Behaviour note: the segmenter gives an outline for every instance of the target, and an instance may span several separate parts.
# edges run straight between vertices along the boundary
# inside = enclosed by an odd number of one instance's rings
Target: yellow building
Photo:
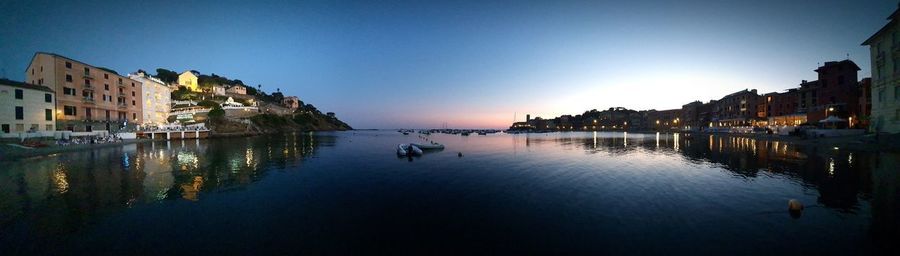
[[[198,77],[191,71],[185,71],[178,76],[178,84],[181,86],[185,87],[189,90],[195,92],[200,92],[200,90],[198,86]]]

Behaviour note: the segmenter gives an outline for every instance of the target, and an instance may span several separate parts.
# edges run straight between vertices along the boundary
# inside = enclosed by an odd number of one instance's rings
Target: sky
[[[36,1],[0,0],[0,77],[23,81],[26,67],[36,51],[51,52],[123,73],[164,68],[177,71],[192,70],[240,79],[270,92],[280,89],[286,95],[293,95],[325,112],[332,112],[355,128],[442,128],[504,128],[528,115],[550,117],[612,107],[639,109],[673,109],[695,100],[708,101],[747,88],[766,93],[796,87],[801,80],[816,80],[815,68],[826,61],[851,59],[861,67],[859,78],[871,76],[869,50],[860,44],[885,24],[898,5],[897,0],[659,1],[211,1]]]

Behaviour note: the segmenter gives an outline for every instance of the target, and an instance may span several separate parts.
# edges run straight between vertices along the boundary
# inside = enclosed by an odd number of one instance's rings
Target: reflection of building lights
[[[69,188],[69,184],[67,180],[67,176],[66,172],[60,164],[52,173],[52,180],[55,187],[57,193],[62,194],[66,193]]]
[[[828,172],[829,176],[833,176],[834,175],[835,163],[833,158],[831,158],[829,159],[829,163]]]

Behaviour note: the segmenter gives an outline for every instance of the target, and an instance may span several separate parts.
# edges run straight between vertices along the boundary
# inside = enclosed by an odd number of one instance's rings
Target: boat
[[[431,150],[444,149],[444,145],[437,143],[431,142],[433,143],[427,144],[422,144],[414,143],[410,144],[422,150]]]
[[[418,147],[414,145],[404,144],[399,144],[398,147],[397,154],[401,156],[414,155],[422,155],[423,151]]]

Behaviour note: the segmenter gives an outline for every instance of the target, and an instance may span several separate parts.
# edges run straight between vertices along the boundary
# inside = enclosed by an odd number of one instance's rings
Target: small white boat
[[[423,153],[422,149],[414,145],[404,144],[399,144],[397,154],[401,156],[414,155],[422,155]]]
[[[418,148],[423,150],[427,150],[444,149],[444,145],[437,143],[431,142],[433,143],[427,144],[422,144],[414,143],[411,145],[418,147]]]

